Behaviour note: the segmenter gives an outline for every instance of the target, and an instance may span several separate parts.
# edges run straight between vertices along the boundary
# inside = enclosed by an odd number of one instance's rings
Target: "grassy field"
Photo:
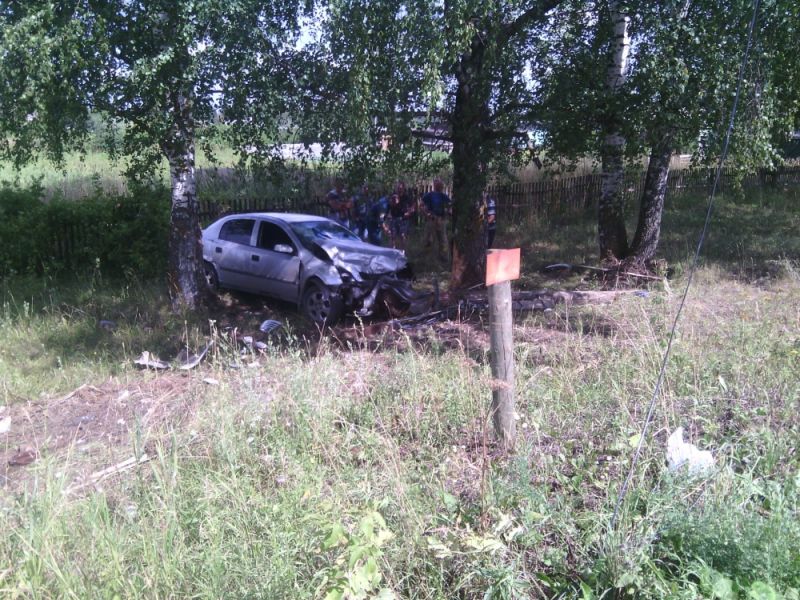
[[[125,173],[127,163],[123,160],[113,161],[105,151],[93,150],[83,155],[75,153],[67,155],[63,165],[56,165],[44,159],[29,163],[19,170],[14,169],[12,163],[0,162],[0,182],[6,181],[25,188],[36,182],[44,188],[48,196],[58,194],[69,199],[81,198],[99,191],[115,194],[124,193],[128,188]],[[213,156],[208,156],[199,148],[197,154],[197,167],[201,169],[230,168],[236,164],[236,158],[229,148],[220,147],[215,149]],[[168,183],[169,175],[165,160],[156,174],[164,183]]]
[[[633,452],[702,218],[703,199],[671,200],[665,215],[663,252],[674,272],[672,280],[607,304],[566,308],[518,317],[515,328],[519,441],[514,455],[502,456],[486,427],[491,388],[486,327],[481,317],[373,336],[357,322],[318,336],[286,307],[243,296],[226,296],[227,308],[213,315],[172,315],[166,310],[163,289],[156,282],[110,282],[97,272],[65,281],[13,280],[0,287],[0,418],[11,416],[10,432],[1,434],[4,486],[0,494],[0,595],[5,597],[144,598],[797,598],[800,587],[800,376],[800,242],[797,192],[720,200],[701,266],[688,300],[647,444],[617,529],[609,530],[610,517]],[[597,288],[592,279],[548,280],[539,270],[545,263],[596,261],[590,214],[500,227],[501,245],[522,244],[525,272],[516,288]],[[713,452],[718,467],[708,476],[691,478],[667,472],[664,456],[665,437],[681,424],[692,442]],[[216,344],[196,371],[141,372],[131,362],[145,349],[169,359],[208,340]],[[242,352],[241,336],[253,334],[264,317],[284,320],[288,330],[260,353]],[[427,264],[414,252],[425,282],[443,275],[444,265]],[[28,448],[39,457],[28,466],[5,467],[9,457],[21,457]],[[115,321],[111,331],[98,327],[99,320]]]

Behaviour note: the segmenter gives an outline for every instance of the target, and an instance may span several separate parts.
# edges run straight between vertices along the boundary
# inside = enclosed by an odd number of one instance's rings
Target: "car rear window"
[[[360,238],[342,226],[332,221],[307,221],[290,223],[290,226],[294,232],[306,246],[310,246],[314,243],[326,240],[337,240],[360,241]]]
[[[233,242],[246,245],[250,245],[252,232],[255,222],[253,219],[236,219],[225,222],[221,227],[219,237],[222,240]]]

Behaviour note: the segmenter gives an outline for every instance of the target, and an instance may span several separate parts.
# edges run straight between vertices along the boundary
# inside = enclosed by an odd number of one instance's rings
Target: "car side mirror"
[[[286,254],[291,254],[295,253],[293,247],[287,244],[277,244],[272,248],[276,252]]]

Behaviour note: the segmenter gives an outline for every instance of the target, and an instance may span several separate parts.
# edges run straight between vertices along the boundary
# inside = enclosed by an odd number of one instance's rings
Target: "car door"
[[[279,223],[268,220],[259,220],[255,247],[250,249],[250,263],[248,271],[249,281],[249,287],[255,291],[271,296],[290,301],[296,301],[299,293],[298,287],[301,263],[297,246],[286,231]]]
[[[216,266],[219,283],[222,287],[244,290],[248,290],[250,282],[249,271],[251,262],[250,258],[257,221],[253,218],[238,218],[229,220],[222,224],[218,239],[211,242],[213,262]]]

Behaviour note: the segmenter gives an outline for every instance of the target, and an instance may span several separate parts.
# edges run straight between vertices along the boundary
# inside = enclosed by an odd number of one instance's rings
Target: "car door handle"
[[[220,247],[215,247],[215,252],[218,253],[222,253],[222,248]]]
[[[251,260],[257,262],[261,259],[260,258],[258,255],[253,254],[252,256],[251,254]]]

